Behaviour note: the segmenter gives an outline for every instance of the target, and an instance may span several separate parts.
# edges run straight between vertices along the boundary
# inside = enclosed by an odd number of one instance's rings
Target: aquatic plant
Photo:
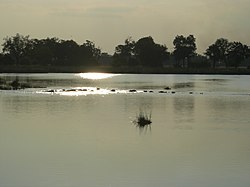
[[[163,89],[167,90],[171,90],[172,89],[168,86]]]
[[[17,77],[16,78],[16,79],[10,82],[6,82],[8,81],[2,79],[0,82],[0,90],[16,90],[28,88],[32,88],[32,86],[28,83],[21,83]]]
[[[10,83],[10,86],[15,90],[20,89],[21,85],[19,82],[18,78],[15,79],[15,80]]]
[[[151,114],[152,113],[148,114],[144,112],[140,111],[140,112],[136,117],[136,118],[133,122],[137,127],[142,128],[146,127],[147,126],[151,125],[152,122],[151,118]]]

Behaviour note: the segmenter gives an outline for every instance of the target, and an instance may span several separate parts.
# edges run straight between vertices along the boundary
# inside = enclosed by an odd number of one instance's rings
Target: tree
[[[57,38],[47,38],[45,39],[40,39],[42,40],[35,39],[33,43],[34,43],[34,47],[32,49],[29,54],[31,59],[32,59],[32,63],[37,64],[45,65],[50,65],[58,63],[59,61],[60,56],[62,53],[59,48],[60,42],[61,41]]]
[[[205,55],[209,57],[210,61],[211,59],[213,63],[212,62],[212,67],[214,68],[216,67],[216,63],[220,60],[220,51],[218,47],[219,46],[217,46],[214,44],[211,45],[207,48],[209,49],[206,49]]]
[[[115,52],[113,58],[114,56],[114,65],[123,65],[127,66],[128,65],[132,65],[136,64],[135,55],[135,41],[130,37],[125,40],[125,44],[123,45],[119,45],[115,48]]]
[[[185,37],[182,35],[177,35],[173,41],[174,47],[173,55],[174,55],[177,62],[177,66],[185,67],[185,60],[187,63],[187,67],[189,67],[189,62],[190,58],[194,56],[196,54],[195,52],[197,48],[196,47],[196,40],[194,36],[192,35],[187,36],[189,37]],[[181,64],[180,65],[180,60],[183,63]]]
[[[60,63],[66,64],[68,65],[72,64],[76,64],[80,62],[80,47],[75,41],[71,40],[61,40],[58,46],[60,53],[59,52],[58,56]]]
[[[1,65],[4,61],[3,58],[4,60],[4,55],[0,53],[0,63]]]
[[[96,47],[94,43],[94,42],[87,40],[85,40],[87,41],[80,46],[80,51],[82,56],[82,59],[86,60],[85,61],[85,62],[90,63],[92,63],[97,64],[98,60],[99,59],[101,55],[101,51],[100,48]]]
[[[227,65],[227,58],[229,46],[229,43],[227,39],[221,38],[219,39],[217,39],[215,43],[209,46],[208,49],[206,49],[205,55],[209,57],[213,62],[213,68],[217,67],[216,66],[216,63],[223,62]]]
[[[160,67],[163,65],[163,61],[167,59],[169,57],[169,53],[167,51],[167,47],[164,45],[156,44],[151,36],[147,37],[145,37],[138,40],[135,45],[135,53],[136,57],[142,65],[146,66],[150,66],[152,67],[157,66],[155,67]]]
[[[249,56],[249,50],[248,46],[241,44],[243,43],[237,42],[232,42],[229,44],[228,51],[228,60],[229,66],[232,66],[236,68],[240,65],[241,62]]]
[[[2,46],[3,46],[3,53],[11,56],[11,57],[17,65],[18,64],[19,64],[22,59],[22,58],[26,56],[29,50],[31,50],[33,46],[33,41],[29,39],[29,36],[23,36],[19,34],[16,34],[16,36],[10,37],[8,37],[4,38],[4,42]]]
[[[206,68],[206,69],[210,67],[211,65],[207,58],[205,56],[198,54],[196,54],[193,58],[192,56],[192,60],[190,62],[189,67],[194,68],[200,68],[198,69],[202,68]]]
[[[23,36],[17,33],[16,36],[4,38],[3,51],[2,56],[0,60],[3,62],[9,61],[7,62],[13,61],[16,65],[24,62],[27,64],[53,65],[73,65],[82,63],[90,65],[97,64],[99,58],[101,54],[100,48],[97,48],[94,43],[88,40],[80,46],[76,42],[72,40],[62,40],[57,38],[35,39],[29,39],[29,36]]]

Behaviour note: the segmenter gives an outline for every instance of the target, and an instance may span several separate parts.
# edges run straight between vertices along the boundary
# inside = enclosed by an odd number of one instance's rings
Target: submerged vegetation
[[[0,90],[15,90],[20,89],[24,86],[20,84],[18,79],[16,76],[16,79],[10,82],[8,82],[4,79],[0,79]]]
[[[4,42],[2,45],[2,53],[0,53],[0,72],[4,72],[8,73],[13,72],[85,72],[90,70],[94,71],[120,73],[213,73],[224,74],[229,73],[250,74],[250,47],[237,41],[230,41],[224,38],[217,39],[214,44],[209,45],[204,54],[197,54],[196,38],[192,35],[187,36],[177,35],[173,40],[173,51],[168,51],[168,46],[156,43],[151,36],[141,38],[136,42],[130,37],[125,40],[124,44],[120,44],[115,47],[115,53],[111,55],[102,52],[100,48],[96,46],[94,42],[87,40],[80,45],[73,40],[63,40],[58,38],[32,39],[28,36],[24,36],[19,33],[14,36],[4,38]]]
[[[33,86],[30,84],[26,82],[20,82],[17,76],[14,80],[8,81],[4,79],[0,78],[0,90],[17,90],[29,88],[43,88],[40,86],[34,86],[33,84]]]

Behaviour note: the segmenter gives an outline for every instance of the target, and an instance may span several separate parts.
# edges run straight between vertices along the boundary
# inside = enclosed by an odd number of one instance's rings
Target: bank
[[[140,66],[132,67],[124,67],[102,66],[51,66],[31,65],[0,65],[0,73],[78,73],[91,72],[114,73],[120,73],[143,74],[211,74],[234,75],[250,75],[250,68],[215,68],[217,69],[209,68],[176,68],[170,67],[166,68],[152,67],[144,67]]]

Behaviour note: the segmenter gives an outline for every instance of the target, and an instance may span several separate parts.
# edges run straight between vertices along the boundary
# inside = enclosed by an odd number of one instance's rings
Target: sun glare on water
[[[116,76],[120,74],[101,73],[80,73],[75,75],[82,77],[80,78],[95,80],[110,78]]]

